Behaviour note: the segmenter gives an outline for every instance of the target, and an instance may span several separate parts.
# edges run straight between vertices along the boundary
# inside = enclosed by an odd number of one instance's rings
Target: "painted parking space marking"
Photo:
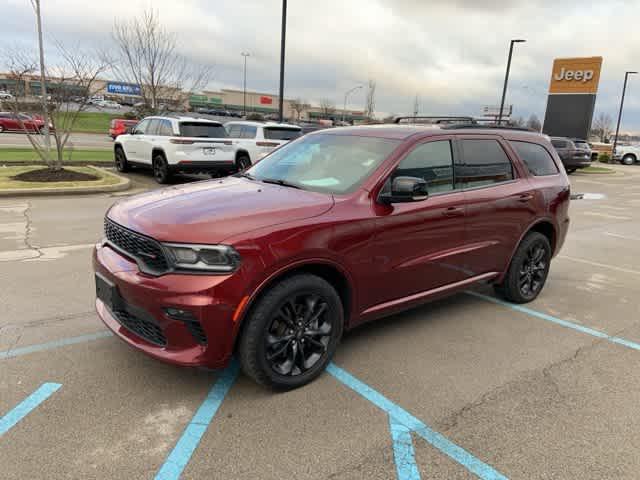
[[[422,438],[437,449],[451,458],[483,480],[506,480],[506,477],[459,446],[455,444],[439,433],[430,428],[424,423],[371,387],[362,382],[343,369],[332,363],[327,366],[327,371],[339,381],[384,411],[398,423],[405,426],[409,430]]]
[[[44,383],[35,391],[6,414],[0,419],[0,437],[1,437],[32,411],[59,389],[63,385],[56,383]]]
[[[96,332],[98,333],[84,335],[57,340],[40,344],[31,345],[3,351],[0,351],[0,360],[10,358],[16,357],[28,354],[62,347],[66,346],[109,337],[114,335],[109,331]]]
[[[227,394],[237,378],[239,371],[239,363],[233,359],[229,366],[224,370],[211,389],[203,402],[185,429],[181,437],[156,475],[155,480],[170,480],[179,479],[182,473]]]
[[[616,215],[591,211],[585,211],[587,212],[583,212],[583,215],[599,217],[617,220],[623,220],[625,221],[632,220],[632,217]]]
[[[635,241],[640,241],[640,237],[629,236],[615,233],[611,232],[604,232],[604,235],[616,238]]]
[[[468,294],[492,303],[504,306],[513,310],[547,321],[599,338],[640,351],[640,344],[620,337],[612,336],[600,331],[546,314],[517,304],[513,304],[499,299],[468,290]]]
[[[389,415],[389,426],[393,444],[394,458],[396,469],[397,480],[420,480],[421,477],[416,464],[411,432],[409,428],[399,422],[393,417]]]
[[[576,262],[599,267],[630,274],[640,275],[640,271],[612,265],[591,261],[586,259],[578,258],[570,256],[563,255],[559,255],[557,258]]]

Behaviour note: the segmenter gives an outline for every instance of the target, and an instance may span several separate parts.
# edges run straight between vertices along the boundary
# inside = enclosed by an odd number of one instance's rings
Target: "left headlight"
[[[173,267],[178,270],[204,271],[225,273],[233,271],[237,269],[240,263],[240,255],[233,247],[224,245],[168,244],[164,243],[163,246],[169,254],[169,258]]]

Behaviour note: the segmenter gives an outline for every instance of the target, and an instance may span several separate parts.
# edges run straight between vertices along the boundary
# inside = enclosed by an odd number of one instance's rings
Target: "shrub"
[[[609,154],[607,153],[599,153],[598,158],[599,162],[604,163],[609,163],[611,162],[611,158]]]
[[[255,121],[263,121],[264,119],[263,115],[262,115],[259,113],[251,113],[246,116],[246,120]]]
[[[123,117],[128,120],[135,120],[138,118],[136,114],[132,111],[128,111],[124,113]]]

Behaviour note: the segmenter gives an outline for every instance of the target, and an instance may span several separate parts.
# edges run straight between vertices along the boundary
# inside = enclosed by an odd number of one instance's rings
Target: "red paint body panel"
[[[563,244],[568,226],[569,182],[556,154],[551,153],[561,172],[547,177],[532,177],[506,141],[510,139],[539,143],[554,152],[543,136],[515,131],[447,131],[416,126],[384,126],[337,129],[319,134],[374,136],[402,140],[394,152],[350,195],[334,196],[262,183],[235,177],[172,187],[132,197],[115,204],[107,214],[111,220],[131,230],[164,242],[206,244],[222,243],[233,246],[242,259],[238,271],[223,275],[192,275],[171,273],[155,277],[140,272],[135,262],[107,245],[97,245],[93,258],[95,270],[116,285],[123,299],[151,314],[168,339],[164,348],[150,343],[121,327],[99,300],[95,303],[102,320],[124,341],[157,358],[182,365],[222,368],[232,355],[240,325],[258,295],[284,273],[311,265],[323,265],[343,276],[350,290],[349,310],[345,312],[347,328],[459,290],[478,280],[501,279],[521,238],[538,222],[548,222],[554,227],[555,254]],[[404,155],[418,143],[444,138],[454,140],[465,136],[498,138],[513,163],[517,179],[503,184],[431,196],[422,202],[385,205],[376,200],[382,184]],[[164,312],[165,307],[183,308],[194,314],[208,336],[207,346],[197,344],[183,323],[169,318]]]

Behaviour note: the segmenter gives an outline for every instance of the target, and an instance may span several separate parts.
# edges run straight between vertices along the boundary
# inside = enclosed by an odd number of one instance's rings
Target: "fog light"
[[[167,315],[171,318],[175,320],[184,321],[195,321],[196,319],[194,315],[189,311],[177,308],[171,307],[166,307],[164,310]]]

